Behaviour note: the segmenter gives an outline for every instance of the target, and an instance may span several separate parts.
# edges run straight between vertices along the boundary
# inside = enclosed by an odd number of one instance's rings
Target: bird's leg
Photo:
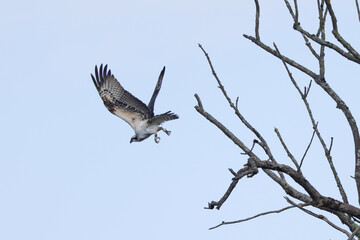
[[[169,131],[162,127],[159,127],[154,135],[154,139],[156,143],[159,143],[160,139],[161,138],[157,136],[157,133],[161,130],[165,132],[168,136],[171,134],[171,131]]]
[[[171,131],[164,129],[166,128],[160,127],[158,130],[158,131],[161,130],[165,132],[168,136],[171,134]]]
[[[157,133],[154,134],[154,139],[156,143],[159,143],[160,139],[161,138],[157,136]]]

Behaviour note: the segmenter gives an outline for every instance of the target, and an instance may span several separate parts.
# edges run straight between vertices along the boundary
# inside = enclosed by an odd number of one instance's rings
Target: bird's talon
[[[165,133],[169,136],[171,133],[171,131],[166,130]]]
[[[155,142],[158,143],[159,143],[160,139],[160,137],[155,137]]]

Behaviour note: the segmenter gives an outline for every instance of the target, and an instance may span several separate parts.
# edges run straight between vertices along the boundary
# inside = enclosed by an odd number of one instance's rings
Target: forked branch
[[[199,96],[195,94],[197,102],[195,109],[203,116],[220,130],[249,157],[247,163],[237,171],[229,169],[232,175],[231,183],[222,197],[219,201],[211,201],[206,208],[211,209],[220,209],[229,197],[241,179],[255,176],[259,170],[263,171],[284,190],[285,194],[301,202],[297,204],[287,197],[286,198],[290,206],[277,210],[258,214],[252,217],[234,221],[224,221],[211,229],[226,225],[250,220],[268,214],[282,212],[295,207],[314,217],[321,219],[337,230],[347,235],[350,240],[355,236],[360,237],[360,228],[354,221],[360,218],[360,209],[348,203],[348,199],[332,160],[331,151],[334,142],[332,137],[329,146],[325,143],[311,109],[308,100],[312,80],[328,94],[335,102],[346,118],[353,134],[355,149],[355,178],[358,190],[358,198],[360,204],[360,135],[355,120],[346,104],[330,86],[325,79],[325,49],[331,49],[353,62],[360,63],[360,57],[357,51],[339,34],[335,13],[329,0],[317,0],[318,7],[319,21],[317,32],[313,34],[300,27],[298,5],[297,0],[293,0],[293,6],[286,0],[284,1],[294,22],[293,28],[301,34],[310,53],[318,62],[318,70],[314,71],[300,63],[295,61],[281,53],[274,43],[272,48],[260,40],[260,5],[258,0],[254,0],[256,9],[255,22],[255,36],[243,35],[248,39],[277,58],[281,60],[290,79],[300,96],[306,108],[313,129],[313,133],[300,162],[298,162],[291,152],[280,134],[279,130],[274,128],[282,146],[293,163],[295,168],[277,162],[267,142],[261,134],[248,122],[240,111],[238,105],[239,97],[234,103],[228,95],[214,68],[209,56],[203,47],[199,44],[200,48],[206,57],[212,72],[224,97],[242,123],[256,136],[250,148],[224,125],[204,109],[204,106]],[[314,136],[319,140],[343,201],[341,201],[324,195],[307,180],[301,168],[309,149],[313,142]],[[290,65],[312,79],[309,84],[301,91],[290,70]],[[336,225],[323,215],[312,212],[305,206],[311,206],[326,213],[334,214],[344,224],[349,228],[349,232]],[[325,24],[327,15],[330,15],[332,26],[332,33],[338,42],[332,43],[326,40]],[[258,144],[269,158],[262,161],[255,152],[254,147]],[[313,47],[314,43],[319,45],[319,50]],[[290,178],[293,180],[291,184],[286,180]],[[357,10],[359,5],[356,0]]]

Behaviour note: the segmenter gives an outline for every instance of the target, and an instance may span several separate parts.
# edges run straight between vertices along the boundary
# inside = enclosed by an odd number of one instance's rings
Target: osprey
[[[161,138],[156,135],[160,130],[164,131],[169,136],[171,132],[160,126],[163,122],[171,120],[178,119],[178,115],[174,114],[169,111],[159,115],[154,115],[154,104],[157,96],[160,90],[165,71],[165,66],[162,70],[160,74],[153,94],[147,106],[141,101],[123,88],[111,72],[111,70],[107,70],[107,64],[103,69],[103,64],[101,64],[99,70],[95,65],[95,77],[91,74],[92,79],[96,88],[106,107],[110,112],[124,120],[133,128],[135,135],[131,138],[130,142],[140,142],[154,134],[154,139],[157,144]]]

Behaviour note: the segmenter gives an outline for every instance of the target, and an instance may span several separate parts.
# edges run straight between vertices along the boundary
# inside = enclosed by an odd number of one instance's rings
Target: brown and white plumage
[[[92,79],[96,88],[106,107],[110,112],[127,122],[135,131],[135,135],[131,138],[130,143],[134,141],[139,142],[147,138],[153,134],[155,135],[155,142],[158,143],[160,139],[157,135],[158,131],[163,130],[168,136],[171,132],[165,129],[160,126],[163,122],[171,120],[178,119],[177,115],[169,111],[159,115],[154,115],[154,106],[156,98],[160,90],[165,70],[165,66],[160,74],[158,81],[153,94],[147,106],[141,101],[126,90],[124,89],[111,72],[111,70],[107,70],[107,64],[103,69],[103,65],[101,63],[99,70],[95,65],[95,77],[91,74]]]

